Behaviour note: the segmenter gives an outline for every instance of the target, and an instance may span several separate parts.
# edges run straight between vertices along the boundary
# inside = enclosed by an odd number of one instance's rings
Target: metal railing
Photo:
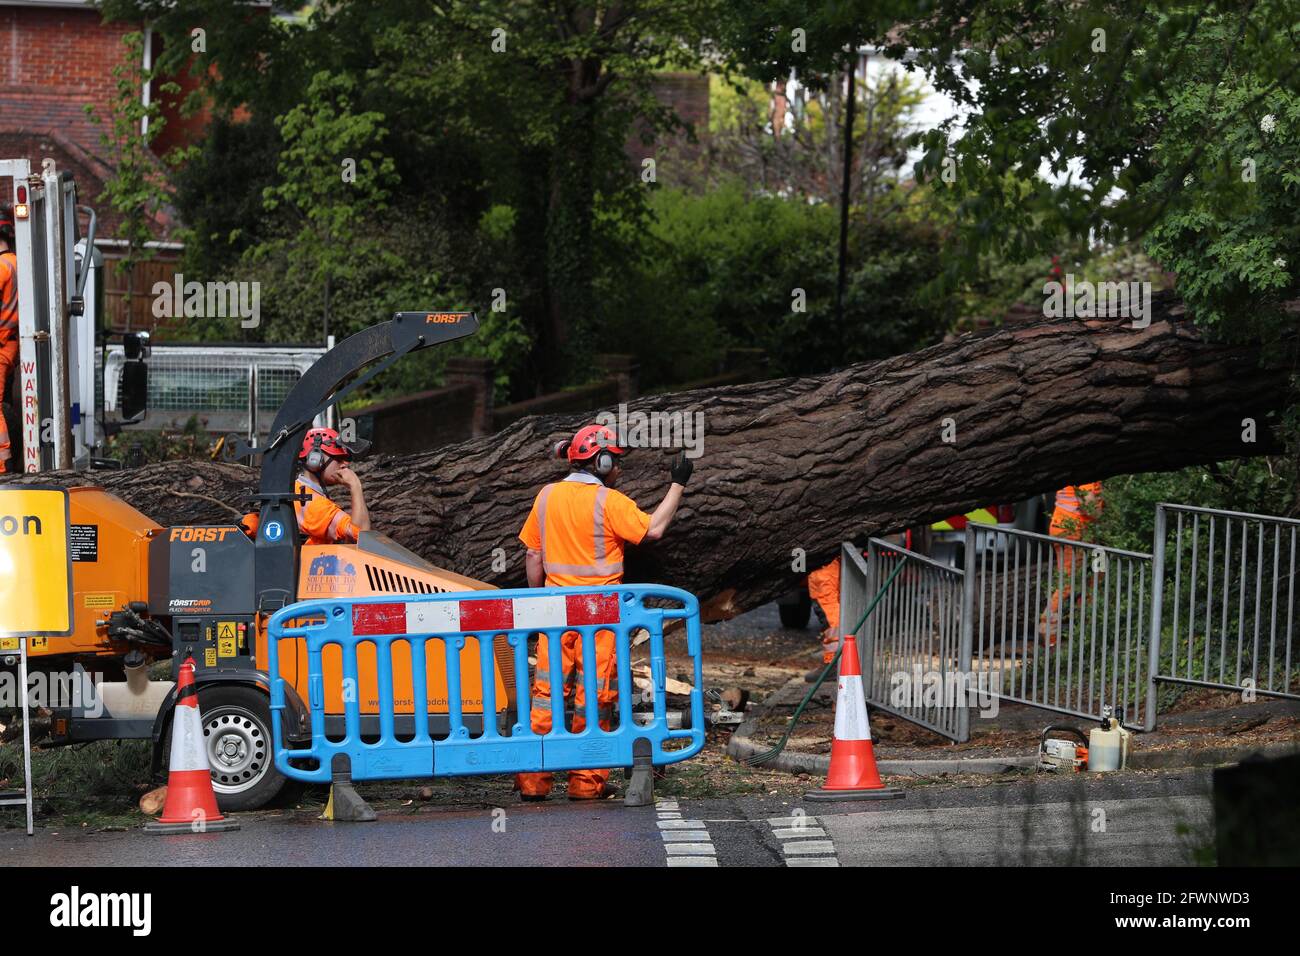
[[[841,620],[857,620],[876,587],[905,553],[910,563],[867,625],[860,648],[869,703],[960,742],[969,735],[969,706],[997,698],[1083,719],[1100,719],[1107,707],[1131,729],[1152,730],[1156,725],[1159,684],[1178,684],[1300,700],[1300,661],[1295,644],[1295,612],[1300,583],[1300,520],[1171,504],[1156,508],[1154,553],[1145,554],[1026,531],[966,528],[963,567],[959,570],[873,537],[864,556],[849,542],[842,547]],[[919,679],[929,686],[929,696],[900,699],[900,689],[913,692]]]
[[[1156,683],[1167,682],[1300,700],[1300,663],[1294,653],[1294,612],[1300,574],[1297,558],[1300,520],[1163,503],[1156,506],[1154,590],[1150,630],[1151,695],[1147,724],[1154,724]]]
[[[1151,555],[1132,552],[1024,531],[1001,530],[987,547],[966,550],[966,571],[976,582],[972,613],[975,623],[971,666],[980,690],[994,697],[1078,717],[1100,719],[1107,705],[1128,726],[1141,728],[1150,689],[1146,676],[1146,630]]]
[[[851,543],[842,545],[841,594],[848,596],[841,609],[841,622],[860,620],[868,601],[904,557],[909,561],[867,622],[859,649],[867,701],[877,708],[899,716],[959,742],[969,738],[968,681],[971,649],[968,617],[961,612],[967,604],[967,578],[964,572],[881,539],[871,538],[868,544],[866,561]]]

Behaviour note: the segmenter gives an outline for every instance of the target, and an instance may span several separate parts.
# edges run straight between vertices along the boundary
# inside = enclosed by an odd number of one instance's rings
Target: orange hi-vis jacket
[[[0,348],[12,341],[17,340],[19,333],[17,262],[15,253],[10,252],[0,253]]]
[[[1090,495],[1099,503],[1101,498],[1102,486],[1101,482],[1093,482],[1077,486],[1069,485],[1057,491],[1055,501],[1055,507],[1070,514],[1079,516],[1086,521],[1089,516],[1082,513],[1081,501],[1084,495]]]
[[[7,395],[9,386],[9,377],[18,362],[19,341],[18,284],[16,256],[11,252],[0,253],[0,395]],[[8,470],[7,462],[12,456],[10,436],[4,418],[0,414],[0,474]]]
[[[649,528],[651,518],[623,493],[607,487],[596,476],[583,472],[573,472],[565,480],[546,485],[539,492],[519,537],[526,548],[541,552],[547,584],[553,586],[589,586],[622,582],[625,543],[639,544]]]
[[[329,498],[322,487],[310,474],[302,472],[295,482],[295,493],[312,495],[308,502],[295,501],[295,510],[299,531],[307,539],[306,543],[315,545],[357,541],[359,531],[348,513]]]

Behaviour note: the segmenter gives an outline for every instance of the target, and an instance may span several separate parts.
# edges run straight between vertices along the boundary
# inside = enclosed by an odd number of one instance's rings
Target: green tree
[[[834,62],[835,51],[845,43],[871,43],[925,73],[932,84],[962,106],[965,114],[917,137],[927,150],[916,172],[951,194],[955,247],[941,280],[950,288],[974,273],[986,253],[1021,261],[1097,235],[1111,242],[1140,241],[1164,266],[1177,270],[1179,291],[1201,323],[1228,333],[1254,334],[1286,326],[1278,302],[1296,293],[1300,254],[1300,141],[1295,135],[1300,82],[1295,5],[1289,0],[1128,5],[1101,0],[1055,5],[1026,0],[823,4],[814,0],[757,0],[730,7],[722,32],[732,53],[755,75],[773,77]],[[791,30],[807,29],[807,50],[791,49]],[[1246,160],[1253,160],[1253,180],[1243,176]],[[1055,183],[1041,174],[1046,168],[1064,181]]]
[[[289,212],[291,224],[287,234],[270,238],[248,250],[247,257],[254,262],[276,256],[322,292],[322,338],[329,336],[332,287],[338,282],[356,278],[366,261],[392,255],[365,227],[383,217],[397,179],[393,159],[382,149],[388,132],[382,112],[353,110],[355,82],[350,76],[320,72],[310,80],[303,102],[275,121],[285,144],[279,160],[280,181],[264,191],[265,207],[272,211],[283,208]]]
[[[172,81],[157,81],[157,70],[145,70],[142,66],[143,37],[139,32],[130,32],[122,38],[122,58],[113,66],[114,90],[107,117],[102,117],[92,104],[85,107],[88,117],[102,128],[100,142],[109,153],[111,172],[98,199],[108,204],[118,216],[117,238],[125,241],[127,247],[115,266],[126,278],[126,290],[123,302],[126,326],[129,330],[136,264],[153,258],[154,250],[146,245],[155,238],[156,216],[167,202],[169,195],[167,177],[151,147],[166,125],[158,99],[153,97],[146,104],[140,90],[152,83],[159,96],[178,93],[180,87]],[[184,151],[170,155],[177,162],[185,156]]]

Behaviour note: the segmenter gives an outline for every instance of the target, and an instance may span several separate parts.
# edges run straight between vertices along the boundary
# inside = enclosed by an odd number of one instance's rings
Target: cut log
[[[1209,343],[1185,318],[1176,298],[1157,295],[1149,328],[1135,329],[1127,319],[1054,319],[967,335],[926,350],[817,376],[654,396],[629,403],[628,412],[700,413],[705,425],[703,450],[678,517],[662,542],[629,549],[628,580],[679,585],[700,597],[707,619],[725,618],[757,606],[802,583],[802,573],[832,558],[843,539],[891,531],[1078,482],[1277,451],[1280,445],[1269,424],[1288,399],[1286,369],[1261,367],[1258,347]],[[359,464],[374,527],[437,564],[503,587],[525,585],[523,549],[516,536],[540,487],[565,473],[548,449],[593,416],[527,417],[496,435],[402,458],[382,457]],[[238,465],[180,460],[117,473],[96,473],[95,480],[163,524],[229,521],[254,489],[254,470]],[[640,449],[628,457],[620,487],[650,512],[667,489],[671,450]],[[85,477],[59,474],[8,480],[85,483]],[[1244,418],[1255,421],[1256,441],[1243,442]]]

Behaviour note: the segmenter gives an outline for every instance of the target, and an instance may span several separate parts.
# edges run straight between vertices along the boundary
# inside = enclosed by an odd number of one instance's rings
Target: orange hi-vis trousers
[[[1039,635],[1046,640],[1049,646],[1055,646],[1070,607],[1074,600],[1074,574],[1075,548],[1067,546],[1052,546],[1055,553],[1055,569],[1052,576],[1055,587],[1039,620]],[[1088,516],[1058,507],[1054,510],[1049,533],[1054,537],[1069,541],[1081,541],[1087,526],[1091,520]]]
[[[8,394],[10,376],[18,362],[19,341],[16,337],[0,345],[0,400]],[[0,473],[12,470],[9,466],[12,453],[10,436],[5,418],[0,414]]]
[[[561,672],[565,685],[562,689],[566,702],[570,695],[567,687],[572,683],[573,710],[572,733],[581,732],[586,726],[584,668],[582,639],[578,631],[566,631],[560,637],[562,659]],[[616,665],[615,634],[608,629],[595,632],[597,701],[600,727],[610,731],[613,706],[618,700]],[[543,634],[537,644],[537,660],[532,687],[531,727],[534,732],[544,734],[552,730],[549,638]],[[587,769],[568,771],[568,793],[571,798],[582,799],[600,798],[610,769]],[[519,773],[516,779],[520,793],[529,796],[546,796],[553,788],[553,774],[549,772]]]

